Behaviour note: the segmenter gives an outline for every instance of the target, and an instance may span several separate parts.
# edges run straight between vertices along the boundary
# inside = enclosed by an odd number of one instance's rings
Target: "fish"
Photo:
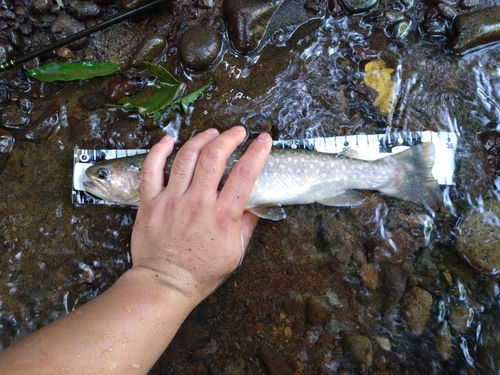
[[[287,215],[282,206],[318,203],[322,205],[347,207],[361,204],[367,197],[359,190],[374,190],[389,196],[423,205],[429,210],[442,203],[442,192],[432,173],[435,155],[433,142],[427,142],[418,144],[404,151],[372,161],[362,160],[346,153],[332,154],[300,149],[273,148],[260,173],[246,205],[247,210],[262,218],[276,221],[286,219]],[[83,184],[85,191],[99,198],[123,205],[139,206],[140,200],[141,169],[147,154],[100,161],[86,169],[87,180]],[[227,160],[225,169],[219,188],[222,188],[234,165],[244,153],[246,147],[238,147]],[[167,158],[165,169],[165,184],[167,184],[176,151]]]

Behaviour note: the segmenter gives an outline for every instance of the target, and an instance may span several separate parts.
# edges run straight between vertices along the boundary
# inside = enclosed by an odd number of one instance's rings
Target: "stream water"
[[[500,217],[498,166],[490,163],[500,146],[500,47],[496,44],[458,58],[442,51],[443,39],[427,39],[414,21],[405,37],[396,39],[357,16],[326,16],[303,25],[276,45],[271,43],[251,57],[238,57],[228,48],[219,65],[205,74],[185,74],[177,66],[176,75],[194,88],[213,80],[212,88],[195,103],[189,114],[172,113],[161,118],[158,128],[146,120],[148,136],[154,144],[164,132],[172,134],[181,143],[197,132],[213,125],[222,130],[240,122],[253,134],[268,130],[275,139],[371,134],[383,134],[387,131],[455,131],[459,137],[456,159],[455,184],[447,188],[447,207],[432,213],[417,205],[368,192],[367,202],[355,208],[336,208],[314,205],[287,208],[289,219],[278,223],[261,220],[242,266],[220,289],[193,312],[151,372],[155,374],[275,374],[279,373],[328,374],[496,374],[500,372],[500,288],[498,284]],[[78,96],[97,90],[106,90],[110,78],[100,78],[85,82],[65,84],[57,94],[36,107],[37,112],[55,103],[60,113],[56,130],[42,143],[18,141],[0,175],[0,350],[74,309],[110,286],[131,265],[129,241],[136,211],[130,208],[71,204],[72,158],[74,147],[97,148],[106,147],[105,131],[120,111],[108,108],[88,112],[77,103]],[[381,116],[362,86],[365,62],[376,59],[384,61],[397,85],[395,108],[388,116]]]

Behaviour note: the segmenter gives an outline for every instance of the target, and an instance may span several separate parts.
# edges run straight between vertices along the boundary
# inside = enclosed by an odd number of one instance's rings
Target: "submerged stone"
[[[464,54],[472,51],[480,47],[496,42],[500,41],[500,6],[487,9],[483,9],[478,11],[460,15],[455,18],[453,23],[454,35],[447,43],[447,47],[453,54]]]
[[[149,145],[150,141],[149,135],[141,123],[139,123],[136,119],[126,118],[111,125],[107,131],[106,138],[107,146],[111,148],[122,149],[134,149],[143,148]]]
[[[2,167],[6,162],[11,153],[14,146],[15,140],[11,133],[6,130],[0,128],[0,170]]]
[[[57,40],[63,39],[79,32],[85,30],[85,25],[81,22],[70,16],[62,12],[54,21],[51,26],[51,31],[54,35]],[[87,42],[87,38],[82,38],[78,40],[69,44],[68,47],[72,49],[76,49],[83,48]]]
[[[59,105],[53,104],[48,107],[38,118],[29,125],[24,128],[15,134],[16,141],[31,141],[36,143],[41,142],[45,140],[52,134],[59,122]]]
[[[21,110],[19,106],[15,102],[11,102],[3,111],[1,115],[0,121],[0,125],[5,128],[17,130],[22,128],[28,124],[30,120],[30,116]]]
[[[367,336],[357,335],[347,335],[343,338],[342,343],[344,348],[352,357],[358,364],[364,365],[367,369],[372,364],[373,358],[373,349],[370,341]]]
[[[180,57],[182,62],[187,69],[198,71],[203,71],[211,67],[217,59],[220,53],[222,46],[222,35],[211,27],[205,26],[197,26],[189,29],[183,36],[179,47]]]
[[[259,44],[274,13],[283,0],[274,0],[272,1],[258,0],[245,1],[241,0],[226,0],[224,3],[224,10],[227,18],[228,26],[228,35],[233,47],[238,53],[247,54],[255,50]]]
[[[129,66],[136,68],[143,68],[145,62],[152,62],[160,56],[165,50],[167,46],[167,41],[165,37],[161,35],[151,33],[146,35],[139,45],[136,49],[136,51],[132,57],[129,62]]]
[[[95,110],[99,109],[104,108],[105,104],[107,100],[107,96],[104,92],[100,91],[95,91],[97,92],[92,92],[81,96],[78,98],[78,102],[85,108],[89,110]]]
[[[457,235],[457,250],[470,264],[481,272],[494,276],[500,275],[500,244],[500,201],[492,199],[484,202],[483,206],[479,209],[472,210],[465,214],[463,219],[460,224]]]
[[[430,315],[430,311],[432,304],[432,297],[430,293],[418,287],[412,287],[402,303],[402,315],[408,325],[408,327],[415,336],[419,336],[423,333]]]
[[[373,8],[378,4],[378,0],[341,0],[344,6],[349,13],[358,13],[363,12],[369,10]]]

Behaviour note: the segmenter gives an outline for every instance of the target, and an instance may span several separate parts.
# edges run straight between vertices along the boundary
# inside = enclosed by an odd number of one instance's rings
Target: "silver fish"
[[[286,213],[281,206],[316,203],[331,206],[351,206],[361,204],[365,197],[355,190],[376,190],[390,196],[421,204],[429,208],[440,204],[442,200],[441,189],[431,173],[434,163],[434,143],[422,143],[396,154],[373,161],[362,160],[341,154],[331,154],[302,150],[273,148],[255,184],[247,204],[246,209],[260,217],[276,221],[286,219]],[[89,181],[84,182],[84,187],[87,192],[100,198],[125,205],[139,205],[140,198],[141,169],[146,154],[102,161],[85,170]],[[228,158],[221,185],[225,182],[234,165],[246,149],[241,146]],[[175,152],[167,160],[165,168],[165,183],[167,183],[170,170],[175,156]]]

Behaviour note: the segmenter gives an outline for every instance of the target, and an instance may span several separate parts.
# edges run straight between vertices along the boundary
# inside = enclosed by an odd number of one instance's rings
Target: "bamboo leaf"
[[[27,75],[38,80],[47,82],[60,81],[68,81],[88,79],[99,76],[104,76],[109,75],[119,70],[120,65],[107,62],[80,62],[76,63],[51,63],[31,70],[26,72]]]

